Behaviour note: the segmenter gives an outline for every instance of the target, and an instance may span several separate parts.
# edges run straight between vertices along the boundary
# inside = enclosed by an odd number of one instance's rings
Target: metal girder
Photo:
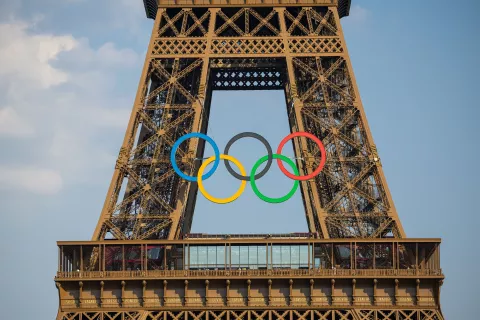
[[[246,319],[267,320],[271,319],[282,320],[289,320],[293,318],[299,320],[308,320],[312,319],[323,320],[370,320],[374,319],[391,320],[444,320],[443,316],[437,310],[427,309],[400,310],[378,309],[341,309],[333,310],[311,309],[300,309],[274,310],[270,309],[250,310],[235,309],[231,310],[216,310],[208,311],[198,310],[192,309],[180,311],[174,310],[167,310],[157,311],[143,310],[131,312],[125,311],[94,311],[66,312],[59,314],[58,320],[168,320],[190,319],[194,320],[207,319],[217,320],[224,319],[239,320]]]
[[[260,6],[283,6],[286,4],[278,0],[265,1],[257,0],[241,0],[234,2],[226,0],[207,1],[197,0],[162,0],[161,2],[157,0],[143,0],[144,5],[147,18],[156,20],[157,11],[158,7],[184,7],[193,6],[198,7],[202,6],[207,7],[213,6],[224,7],[229,6],[233,7],[238,6],[253,6],[251,7]],[[339,17],[341,18],[349,15],[351,0],[297,0],[293,1],[289,1],[288,5],[293,6],[333,5],[338,6]]]
[[[115,238],[134,239],[141,234],[156,238],[175,238],[189,232],[197,188],[174,174],[168,160],[170,147],[180,136],[193,131],[206,131],[212,90],[244,90],[285,89],[288,114],[292,131],[309,131],[324,141],[327,152],[327,161],[324,171],[314,179],[300,183],[310,231],[324,238],[348,236],[361,237],[377,237],[391,234],[404,238],[404,233],[389,194],[375,146],[368,128],[345,46],[338,13],[335,7],[240,7],[160,9],[155,23],[131,120],[117,163],[113,181],[93,239],[100,240],[108,233]],[[293,143],[301,174],[312,172],[318,164],[320,156],[318,148],[308,140],[300,139]],[[182,144],[177,153],[177,163],[184,172],[193,175],[200,164],[194,160],[203,154],[203,142],[193,139],[187,144]],[[369,216],[372,212],[377,216],[373,219]]]
[[[92,239],[96,243],[106,239],[115,241],[81,246],[79,254],[62,252],[59,261],[60,276],[56,278],[61,307],[57,319],[68,320],[226,319],[369,320],[373,319],[442,320],[439,299],[443,275],[439,266],[439,252],[435,251],[435,259],[426,261],[430,247],[418,244],[384,245],[386,238],[406,238],[386,183],[379,156],[369,129],[345,43],[339,18],[349,14],[350,0],[294,0],[285,5],[283,1],[239,0],[161,0],[144,0],[148,16],[155,19],[146,58],[131,115],[102,211]],[[180,240],[190,232],[197,192],[197,184],[185,181],[174,173],[170,159],[171,148],[177,139],[190,132],[207,132],[212,90],[259,90],[284,89],[291,132],[306,131],[322,139],[327,155],[321,155],[318,146],[304,138],[294,139],[293,144],[300,175],[312,173],[320,162],[322,156],[326,156],[326,166],[317,177],[300,183],[310,237],[332,241],[332,245],[316,246],[323,262],[330,265],[325,269],[311,267],[309,257],[308,270],[249,270],[235,278],[230,269],[204,271],[183,269],[187,256],[179,256]],[[181,171],[192,176],[197,173],[205,146],[204,140],[190,139],[178,148],[175,159]],[[124,258],[121,269],[107,269],[105,265],[113,266],[118,260],[114,251],[105,252],[108,243],[116,243]],[[378,261],[377,269],[357,270],[357,257],[363,261]],[[145,241],[137,253],[143,258],[130,258],[133,240]],[[250,295],[251,279],[264,281],[256,290],[263,293],[256,297]],[[345,238],[358,239],[348,245],[349,259],[344,260],[340,242],[348,242]],[[377,281],[395,294],[377,294]],[[150,261],[149,252],[153,247],[162,261]],[[399,280],[408,287],[407,294],[399,296]],[[278,285],[283,296],[272,294],[272,282]],[[231,284],[241,296],[229,298]],[[125,269],[133,259],[141,269]],[[380,242],[372,247],[361,243],[370,239]],[[195,288],[189,291],[189,281],[205,294],[200,296]],[[391,255],[395,265],[389,265],[385,257]],[[167,241],[165,245],[154,244],[159,239]],[[356,288],[357,277],[364,287]],[[183,267],[169,269],[170,263]],[[324,279],[314,287],[314,279]],[[209,297],[212,287],[217,297]],[[174,283],[168,294],[169,281]],[[154,267],[163,266],[163,270],[150,269]]]

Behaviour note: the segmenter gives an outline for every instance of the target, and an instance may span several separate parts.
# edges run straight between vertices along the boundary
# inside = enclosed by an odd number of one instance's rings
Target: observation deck
[[[175,7],[179,8],[188,7],[252,7],[299,6],[337,6],[340,18],[344,17],[349,15],[351,0],[143,0],[147,18],[151,19],[155,19],[158,7],[168,8]]]
[[[404,305],[414,308],[438,306],[438,290],[444,277],[440,265],[440,239],[317,239],[308,234],[268,235],[256,235],[249,237],[219,235],[191,234],[188,239],[170,240],[61,241],[57,243],[59,251],[58,271],[55,279],[59,292],[62,310],[101,307],[124,308],[148,308],[165,307],[182,310],[201,307],[225,308],[250,306],[284,308],[290,307],[365,306],[395,306]]]

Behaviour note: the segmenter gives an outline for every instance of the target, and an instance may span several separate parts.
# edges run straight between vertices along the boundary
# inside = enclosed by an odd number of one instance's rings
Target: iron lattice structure
[[[197,186],[186,182],[173,173],[169,159],[170,149],[178,138],[189,132],[206,132],[212,90],[256,90],[285,89],[288,115],[292,131],[308,131],[320,138],[327,148],[327,163],[324,171],[314,180],[301,183],[310,232],[318,233],[323,238],[336,238],[349,237],[374,238],[392,234],[396,237],[405,236],[389,193],[376,149],[371,136],[357,89],[344,40],[336,7],[321,6],[309,7],[236,7],[227,6],[219,8],[159,8],[135,104],[113,178],[95,235],[94,240],[104,239],[108,231],[115,239],[176,239],[190,231]],[[295,144],[296,156],[305,160],[297,164],[302,173],[314,171],[320,160],[318,148],[304,140],[299,140]],[[192,140],[178,151],[178,161],[183,171],[192,174],[199,168],[193,159],[202,156],[204,145]],[[126,191],[122,193],[123,184],[127,184]]]
[[[417,248],[397,243],[388,248],[375,242],[385,238],[405,240],[405,234],[393,203],[359,95],[340,22],[340,17],[348,15],[350,1],[344,0],[231,0],[168,0],[164,1],[144,0],[147,16],[155,21],[134,105],[106,199],[90,246],[83,244],[74,247],[61,246],[57,284],[61,301],[58,319],[226,319],[386,319],[443,319],[439,310],[439,297],[442,275],[437,254],[438,245]],[[278,304],[273,303],[272,284],[279,275],[264,273],[263,291],[268,286],[268,299],[257,305],[250,303],[250,277],[247,273],[248,293],[241,296],[245,303],[231,304],[223,284],[214,284],[222,303],[208,302],[209,279],[221,278],[230,283],[232,274],[206,274],[205,284],[198,285],[198,279],[185,268],[190,265],[189,240],[184,238],[190,231],[198,185],[183,180],[174,173],[170,160],[170,150],[177,139],[190,132],[207,132],[212,90],[285,90],[287,112],[291,131],[307,131],[322,139],[327,152],[325,169],[316,178],[300,183],[310,235],[326,240],[353,239],[372,242],[361,249],[356,242],[350,245],[349,258],[344,257],[345,251],[333,248],[328,268],[360,269],[365,265],[378,269],[380,261],[390,272],[372,272],[367,275],[374,278],[363,290],[368,292],[364,301],[356,299],[355,283],[365,281],[365,273],[342,273],[351,278],[348,283],[340,280],[340,289],[351,294],[336,300],[334,274],[321,275],[309,273],[310,280],[300,285],[311,294],[294,303],[292,291],[298,274],[291,270],[290,279],[281,290],[290,290],[289,298]],[[312,173],[320,162],[320,152],[312,141],[301,138],[293,142],[300,175]],[[204,144],[203,140],[191,139],[177,150],[177,164],[184,173],[194,175],[201,164],[194,159],[203,157]],[[151,273],[149,241],[158,241],[163,270],[186,271],[182,273]],[[142,257],[136,265],[141,274],[126,273],[129,241],[144,241],[136,252]],[[147,303],[147,284],[163,276],[165,289],[158,305]],[[317,305],[313,286],[316,277],[326,277],[331,284],[330,293]],[[377,277],[392,280],[382,283],[386,292],[395,292],[393,298],[381,304],[377,298]],[[183,297],[169,305],[171,293],[166,289],[167,278],[171,278],[176,287],[183,288]],[[189,278],[194,276],[196,286],[206,287],[195,303],[189,300]],[[315,262],[327,259],[312,250],[309,254],[308,269],[316,268]],[[101,243],[105,239],[113,239],[120,247],[114,254]],[[399,296],[399,276],[406,278],[405,296]],[[133,305],[125,302],[129,293],[136,292]],[[415,272],[399,273],[402,265],[414,268]],[[121,267],[115,267],[115,254],[121,255]],[[107,299],[105,286],[116,286]],[[95,301],[87,309],[82,301]],[[221,269],[233,268],[226,260]],[[435,272],[418,273],[420,269],[431,269]],[[246,288],[244,283],[238,286],[238,293]],[[366,265],[361,259],[372,259]],[[173,244],[169,241],[184,241]]]

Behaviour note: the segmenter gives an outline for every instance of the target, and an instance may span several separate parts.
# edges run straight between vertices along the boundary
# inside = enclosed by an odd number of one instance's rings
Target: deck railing
[[[280,270],[270,269],[268,270],[147,270],[125,271],[84,271],[62,272],[57,272],[56,279],[74,278],[83,279],[106,278],[156,278],[183,277],[194,278],[217,277],[281,277],[306,277],[310,276],[317,277],[367,277],[398,276],[442,276],[442,269],[342,269],[282,269]]]

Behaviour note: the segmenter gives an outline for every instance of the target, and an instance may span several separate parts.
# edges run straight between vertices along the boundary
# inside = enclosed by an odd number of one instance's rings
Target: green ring
[[[260,165],[264,162],[268,160],[269,156],[270,155],[266,155],[258,160],[254,165],[251,171],[250,178],[251,185],[252,189],[257,196],[262,200],[269,203],[281,203],[288,200],[294,195],[297,190],[300,182],[296,179],[292,188],[289,193],[282,197],[278,198],[271,198],[264,195],[257,188],[255,179],[254,179],[256,171]],[[295,175],[299,176],[299,172],[294,162],[289,158],[283,155],[279,154],[273,154],[273,159],[279,159],[286,162],[287,164],[291,166],[295,174]]]

